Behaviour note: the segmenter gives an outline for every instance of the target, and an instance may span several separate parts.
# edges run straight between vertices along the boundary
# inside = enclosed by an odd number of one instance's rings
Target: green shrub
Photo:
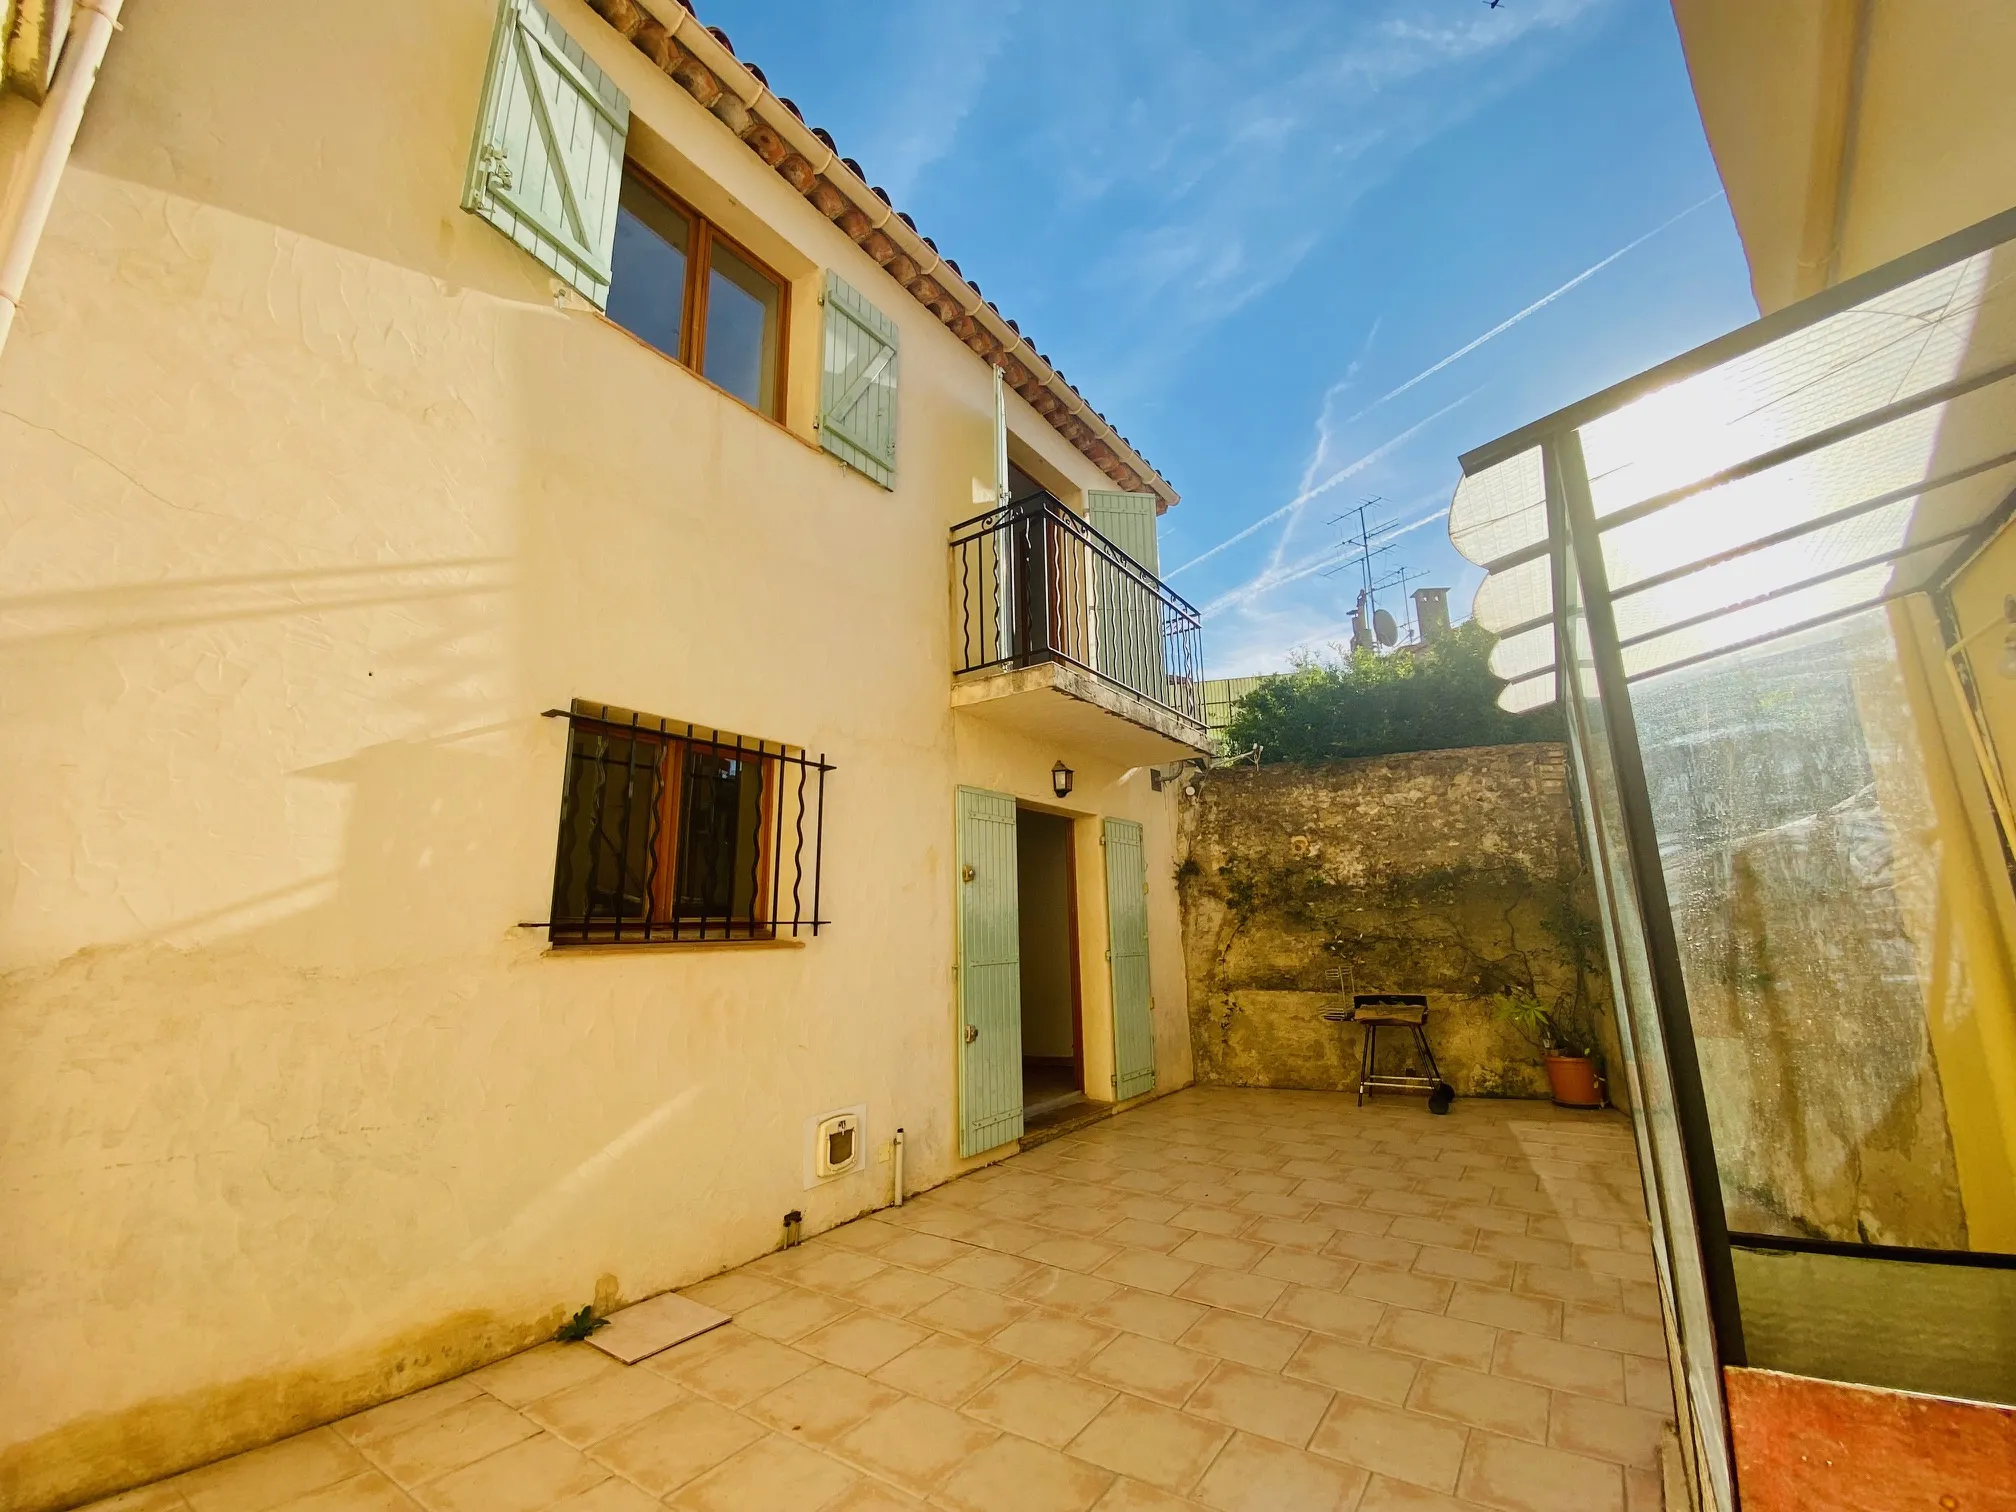
[[[1230,723],[1227,742],[1234,751],[1260,746],[1262,762],[1309,762],[1417,751],[1564,739],[1559,711],[1552,707],[1514,716],[1495,704],[1501,685],[1486,664],[1495,638],[1472,622],[1461,624],[1421,651],[1379,655],[1363,649],[1328,658],[1310,658],[1290,672],[1269,676],[1241,700]]]

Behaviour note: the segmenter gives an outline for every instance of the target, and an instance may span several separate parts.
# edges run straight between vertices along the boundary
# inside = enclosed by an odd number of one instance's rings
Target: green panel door
[[[1022,1130],[1021,1024],[1016,809],[1012,796],[962,787],[957,795],[959,1073],[960,1077],[960,1154],[969,1157],[1020,1137]]]
[[[1142,826],[1137,822],[1107,818],[1101,835],[1105,859],[1109,931],[1109,954],[1113,1000],[1116,1098],[1123,1100],[1150,1092],[1155,1086],[1154,1043],[1146,916],[1146,884]]]
[[[1094,664],[1100,674],[1157,700],[1166,700],[1162,603],[1153,589],[1119,567],[1101,561],[1093,573],[1096,598]],[[1091,525],[1152,577],[1159,572],[1156,495],[1094,490],[1086,494]]]

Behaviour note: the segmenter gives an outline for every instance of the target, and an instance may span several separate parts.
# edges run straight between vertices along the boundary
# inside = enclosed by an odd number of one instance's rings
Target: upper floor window
[[[607,315],[643,340],[766,415],[781,419],[784,330],[788,300],[784,280],[631,163],[623,171],[612,258]]]

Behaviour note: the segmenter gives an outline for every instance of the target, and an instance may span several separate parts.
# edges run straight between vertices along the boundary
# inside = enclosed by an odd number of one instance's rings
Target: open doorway
[[[1061,1114],[1083,1100],[1083,1053],[1077,969],[1075,886],[1071,819],[1018,807],[1016,833],[1018,875],[1023,1107],[1025,1127]]]

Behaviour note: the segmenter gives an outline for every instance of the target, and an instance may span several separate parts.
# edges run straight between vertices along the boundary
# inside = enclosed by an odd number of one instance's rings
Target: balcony
[[[1203,719],[1200,619],[1197,610],[1054,497],[1039,493],[954,526],[950,541],[954,630],[954,707],[1036,737],[1132,766],[1172,761],[1210,751]]]

